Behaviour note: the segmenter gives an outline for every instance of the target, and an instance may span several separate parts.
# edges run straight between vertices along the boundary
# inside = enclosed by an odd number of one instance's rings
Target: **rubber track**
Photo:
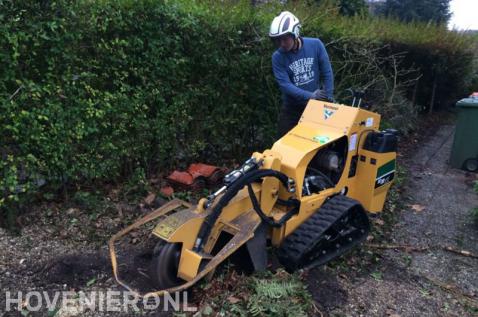
[[[284,267],[289,271],[294,271],[302,266],[301,261],[304,255],[311,251],[324,233],[332,224],[351,208],[361,204],[355,200],[341,195],[337,195],[326,201],[319,209],[316,213],[315,213],[286,238],[277,251],[277,256]]]

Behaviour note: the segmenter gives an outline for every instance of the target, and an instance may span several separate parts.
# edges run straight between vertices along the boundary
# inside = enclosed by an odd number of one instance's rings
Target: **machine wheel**
[[[370,229],[370,225],[367,214],[359,202],[345,196],[339,195],[331,198],[327,201],[307,220],[285,239],[277,253],[279,260],[289,272],[301,268],[308,268],[324,264],[342,255],[350,250],[355,246],[365,240]]]
[[[154,249],[150,270],[150,276],[153,283],[158,289],[167,289],[178,285],[184,283],[184,281],[177,277],[178,270],[181,251],[181,244],[177,243],[167,243],[160,240]]]
[[[464,169],[470,172],[478,172],[478,159],[472,158],[470,158],[465,161],[463,165]]]

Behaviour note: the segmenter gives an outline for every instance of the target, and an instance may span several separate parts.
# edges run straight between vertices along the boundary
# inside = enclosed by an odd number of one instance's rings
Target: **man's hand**
[[[314,91],[313,96],[312,98],[317,100],[328,101],[329,101],[329,99],[325,90],[317,89],[318,90]]]

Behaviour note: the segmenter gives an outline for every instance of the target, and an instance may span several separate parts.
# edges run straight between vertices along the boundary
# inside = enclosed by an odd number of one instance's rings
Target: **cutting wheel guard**
[[[178,209],[188,209],[195,208],[182,200],[174,199],[163,206],[140,219],[122,230],[113,236],[108,243],[113,272],[115,278],[118,283],[137,297],[141,297],[162,296],[168,293],[174,293],[189,288],[213,270],[239,248],[249,240],[254,237],[254,233],[261,221],[253,209],[236,218],[233,222],[239,229],[229,242],[213,257],[209,261],[198,273],[192,280],[186,281],[182,284],[171,288],[148,292],[141,292],[131,286],[120,276],[119,267],[121,265],[118,260],[117,251],[114,244],[134,230],[139,228],[161,217],[164,217]]]

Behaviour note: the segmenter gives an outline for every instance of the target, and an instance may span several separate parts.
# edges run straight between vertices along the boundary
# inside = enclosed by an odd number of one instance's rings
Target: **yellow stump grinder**
[[[298,124],[270,148],[262,153],[256,152],[239,168],[226,175],[222,187],[194,206],[176,199],[169,202],[112,237],[109,243],[113,272],[118,283],[132,291],[137,291],[123,280],[118,268],[119,263],[115,246],[118,240],[133,230],[154,221],[152,235],[156,241],[147,273],[157,290],[140,296],[160,295],[186,289],[207,275],[212,275],[217,266],[241,248],[246,250],[255,270],[265,270],[267,263],[267,245],[277,248],[277,257],[282,265],[289,271],[321,265],[343,254],[367,238],[370,227],[367,213],[376,213],[382,210],[387,192],[394,178],[397,141],[396,131],[391,129],[379,131],[380,115],[357,107],[312,100],[308,104]]]

